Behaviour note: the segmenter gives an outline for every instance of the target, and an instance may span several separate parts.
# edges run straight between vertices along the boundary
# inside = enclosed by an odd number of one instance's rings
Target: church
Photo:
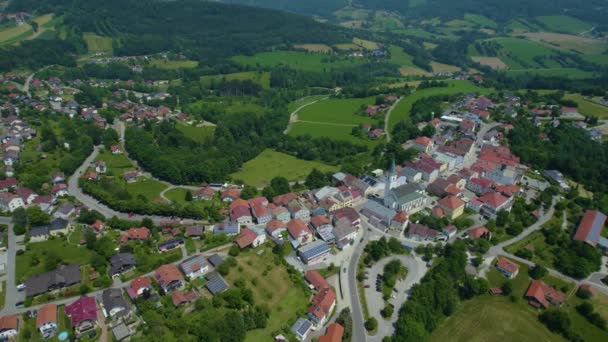
[[[395,169],[394,161],[387,177],[388,179],[385,186],[384,206],[393,210],[406,212],[410,215],[422,209],[427,203],[428,197],[424,189],[417,183],[399,184],[397,175]]]

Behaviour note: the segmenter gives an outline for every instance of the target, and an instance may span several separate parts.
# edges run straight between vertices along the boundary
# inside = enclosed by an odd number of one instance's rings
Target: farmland
[[[593,73],[589,71],[586,71],[573,68],[553,68],[549,69],[524,69],[508,70],[507,73],[512,75],[523,74],[533,74],[543,76],[556,76],[572,78],[585,78],[593,76]]]
[[[411,66],[409,67],[403,67],[399,68],[399,71],[402,76],[428,76],[432,75],[431,73],[417,67]]]
[[[231,59],[239,64],[251,67],[258,65],[269,67],[273,67],[283,65],[299,70],[315,72],[329,71],[331,69],[341,69],[355,66],[364,62],[364,60],[355,58],[345,57],[330,56],[323,54],[319,54],[290,51],[279,51],[275,52],[267,52],[259,53],[253,56],[236,56]]]
[[[402,48],[394,45],[391,45],[389,49],[390,55],[389,63],[391,63],[397,65],[401,67],[409,66],[413,66],[413,57],[405,53]]]
[[[601,119],[605,119],[608,118],[608,107],[598,104],[592,102],[586,99],[580,94],[568,94],[564,97],[569,100],[572,100],[578,103],[578,108],[580,113],[586,116],[595,116]]]
[[[544,32],[530,32],[526,33],[520,33],[519,36],[523,36],[530,40],[547,44],[553,47],[557,47],[566,51],[574,51],[586,54],[601,54],[608,49],[608,43],[603,42],[600,40],[567,34]]]
[[[150,62],[150,65],[158,68],[174,70],[175,69],[183,69],[194,68],[198,66],[198,61],[188,60],[177,60],[159,59],[155,59]]]
[[[24,23],[19,26],[8,26],[0,30],[0,46],[15,44],[21,41],[38,37],[48,30],[53,28],[52,24],[56,22],[54,18],[54,14],[50,13],[30,19],[38,24],[37,32],[35,32],[29,23]]]
[[[232,179],[241,179],[247,184],[254,186],[261,187],[269,184],[271,179],[277,176],[284,176],[290,181],[303,181],[314,167],[325,172],[336,171],[337,167],[324,164],[319,162],[302,160],[287,154],[282,153],[267,149],[255,158],[245,163],[240,171],[231,175]]]
[[[309,52],[320,53],[329,53],[333,52],[333,49],[329,46],[325,44],[297,44],[299,45],[294,45],[295,48],[303,49],[309,51]]]
[[[112,45],[112,38],[108,37],[100,36],[93,33],[88,32],[83,34],[83,37],[87,45],[88,53],[99,53],[103,52],[111,55],[113,50]]]
[[[208,86],[214,82],[219,82],[223,80],[229,81],[234,80],[250,80],[260,85],[265,89],[270,88],[270,72],[254,71],[243,72],[219,75],[201,76],[201,83],[206,86]]]
[[[476,25],[483,27],[493,28],[497,28],[497,23],[494,21],[482,15],[473,14],[467,13],[464,17],[465,20]]]
[[[212,138],[215,127],[213,126],[200,126],[190,125],[182,123],[177,123],[176,128],[189,138],[199,143],[207,142]]]
[[[591,29],[592,25],[575,18],[567,16],[561,15],[554,16],[541,16],[536,18],[536,20],[550,31],[557,32],[569,33],[574,34],[578,34]]]
[[[475,56],[477,57],[472,57],[473,61],[474,61],[482,65],[488,66],[496,70],[503,70],[507,68],[507,66],[500,58],[496,57],[485,57]]]
[[[298,115],[298,119],[302,121],[308,121],[330,123],[356,125],[362,123],[368,123],[372,121],[368,116],[360,114],[362,106],[366,106],[374,103],[375,98],[371,97],[366,98],[340,99],[332,99],[321,101],[306,107],[299,111]]]
[[[497,38],[492,40],[503,46],[499,52],[498,57],[507,65],[513,69],[540,68],[558,68],[562,66],[550,58],[554,57],[557,53],[555,50],[546,46],[541,43],[533,42],[528,40],[516,38]],[[538,59],[542,59],[543,65],[539,64]]]

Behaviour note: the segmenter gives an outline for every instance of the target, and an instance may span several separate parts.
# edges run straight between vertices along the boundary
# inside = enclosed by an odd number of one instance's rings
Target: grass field
[[[88,52],[91,53],[105,52],[111,55],[113,50],[112,43],[112,38],[108,37],[100,36],[89,32],[83,33],[83,37],[87,45]]]
[[[457,72],[461,70],[461,68],[456,66],[432,61],[431,64],[432,69],[434,73],[443,72]]]
[[[552,251],[553,247],[548,245],[545,240],[544,235],[540,232],[534,232],[524,239],[518,242],[508,246],[504,249],[508,252],[514,254],[519,250],[529,245],[533,247],[534,254],[531,261],[537,264],[540,264],[547,267],[552,267],[555,257]]]
[[[74,263],[82,265],[88,264],[93,254],[93,252],[85,248],[72,245],[65,241],[60,238],[39,242],[29,244],[30,250],[21,255],[17,255],[16,266],[16,282],[25,281],[29,276],[45,272],[44,268],[46,256],[50,253],[56,254],[65,263]]]
[[[352,43],[344,43],[342,44],[337,44],[333,45],[333,47],[339,50],[357,50],[361,48],[357,45]]]
[[[497,23],[494,21],[482,15],[468,13],[464,15],[464,19],[469,22],[482,27],[493,28],[497,28]]]
[[[598,55],[585,55],[583,58],[588,61],[592,63],[594,63],[606,66],[608,65],[608,55],[602,54]]]
[[[541,16],[536,18],[536,20],[549,30],[555,32],[562,32],[567,33],[578,34],[591,29],[592,25],[573,17],[561,15],[557,15],[555,16]]]
[[[547,44],[553,47],[557,47],[566,51],[574,51],[586,54],[601,54],[608,49],[608,43],[602,41],[597,39],[582,37],[574,35],[548,32],[530,32],[518,34],[518,35],[523,36],[530,40]]]
[[[270,88],[270,72],[252,71],[248,71],[246,72],[242,72],[229,74],[219,75],[201,76],[201,83],[206,86],[208,86],[213,82],[218,82],[222,80],[230,81],[231,80],[250,80],[261,85],[265,89]]]
[[[355,58],[330,56],[323,54],[319,54],[290,51],[278,51],[274,52],[265,52],[257,54],[253,56],[236,56],[231,59],[240,64],[253,67],[257,65],[272,67],[280,65],[285,65],[295,69],[305,70],[303,71],[321,72],[328,71],[333,68],[336,69],[341,69],[355,66],[364,62],[364,60]]]
[[[507,70],[506,72],[513,75],[524,74],[533,74],[543,76],[554,76],[565,77],[575,79],[586,78],[593,77],[593,72],[572,68],[552,68],[550,69],[525,69]]]
[[[256,255],[260,248],[243,252],[236,258],[238,268],[233,268],[225,278],[232,286],[238,280],[242,280],[252,291],[255,302],[268,308],[270,312],[266,328],[253,330],[248,332],[245,341],[252,342],[271,340],[282,327],[294,320],[309,307],[309,298],[303,295],[301,290],[290,278],[284,266],[276,264],[270,247],[264,247],[264,252],[260,255]]]
[[[127,156],[123,154],[119,154],[115,155],[108,151],[103,151],[105,152],[99,154],[95,161],[101,160],[105,162],[107,169],[115,176],[120,176],[124,173],[128,171],[134,170],[135,168],[131,160]]]
[[[374,103],[375,99],[374,97],[369,97],[367,98],[337,99],[330,99],[321,101],[306,107],[299,111],[298,115],[298,119],[304,121],[309,121],[342,124],[349,124],[356,125],[362,123],[368,123],[372,121],[369,117],[360,114],[362,106],[366,106]]]
[[[500,58],[496,57],[488,57],[474,56],[476,57],[471,57],[474,61],[482,65],[488,66],[496,70],[503,70],[507,68],[507,66]]]
[[[390,58],[388,62],[397,65],[401,67],[405,67],[409,66],[410,67],[414,66],[413,62],[413,58],[410,54],[405,53],[401,47],[393,45],[389,47],[390,54]]]
[[[294,45],[295,48],[298,48],[306,50],[310,52],[321,53],[329,53],[333,52],[333,49],[329,46],[325,44],[297,44],[299,45]]]
[[[572,100],[578,103],[578,108],[580,113],[587,116],[595,116],[601,119],[605,119],[608,118],[608,107],[597,104],[587,100],[580,94],[566,94],[565,99]]]
[[[132,196],[137,196],[142,195],[150,201],[160,200],[160,193],[168,186],[154,179],[148,179],[140,178],[139,180],[133,183],[126,183],[125,187]]]
[[[389,127],[390,131],[400,120],[404,120],[409,117],[409,113],[414,102],[421,98],[435,95],[446,94],[467,93],[472,92],[487,93],[491,92],[491,89],[481,88],[467,81],[448,81],[449,87],[435,88],[424,89],[413,93],[402,100],[393,111],[390,118]]]
[[[375,42],[358,38],[353,38],[353,43],[365,49],[371,50],[379,48],[379,44]]]
[[[399,71],[402,76],[430,76],[433,74],[420,68],[413,66],[410,67],[403,67],[399,68]]]
[[[175,70],[176,69],[185,69],[196,68],[198,65],[198,61],[188,60],[177,60],[157,59],[153,59],[150,63],[150,65],[158,68],[165,69]]]
[[[498,57],[506,64],[513,69],[544,68],[561,68],[560,64],[553,60],[551,58],[557,54],[554,48],[550,48],[543,44],[523,39],[508,37],[501,38],[491,39],[498,43],[503,47],[499,52]],[[543,66],[533,59],[539,57],[543,58]]]
[[[194,125],[190,125],[183,123],[177,123],[176,128],[180,131],[186,136],[195,141],[201,143],[209,142],[213,136],[215,128],[214,126],[206,126],[198,127]]]
[[[397,30],[396,32],[403,34],[407,36],[419,37],[420,38],[431,39],[437,37],[443,37],[443,35],[441,34],[432,33],[419,28],[406,28],[408,29]]]
[[[310,96],[299,99],[288,104],[288,109],[289,113],[293,112],[294,111],[298,108],[309,103],[320,100],[327,97],[327,95],[313,95],[315,96]]]
[[[232,179],[241,179],[247,184],[258,187],[261,187],[269,184],[271,179],[277,176],[281,176],[286,178],[290,181],[302,182],[314,167],[324,172],[337,171],[337,167],[324,164],[320,162],[302,160],[287,154],[282,153],[267,149],[255,158],[245,163],[240,171],[232,174]]]
[[[351,132],[353,126],[338,126],[330,124],[301,122],[297,122],[292,125],[288,135],[295,136],[307,135],[313,138],[329,138],[333,140],[341,140],[350,142],[361,145],[365,145],[371,148],[383,139],[377,140],[362,139],[352,135]]]

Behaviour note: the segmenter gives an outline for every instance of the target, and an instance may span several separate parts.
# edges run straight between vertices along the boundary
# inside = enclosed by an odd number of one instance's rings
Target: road
[[[4,289],[5,301],[4,308],[0,311],[3,315],[6,308],[14,308],[20,296],[16,288],[16,254],[17,248],[16,237],[13,231],[12,219],[7,217],[0,217],[0,224],[7,225],[8,235],[7,253],[6,273],[5,277],[6,285]]]
[[[290,130],[293,123],[297,122],[297,113],[302,109],[306,107],[316,103],[322,100],[324,100],[328,98],[329,97],[324,97],[322,98],[314,101],[303,105],[297,108],[291,113],[290,112],[289,122],[287,127],[284,131],[283,134],[287,134]],[[305,99],[307,97],[303,97],[297,101]]]
[[[396,107],[398,104],[404,97],[400,97],[391,107],[388,111],[386,115],[385,120],[384,131],[386,135],[386,138],[387,142],[390,142],[391,140],[389,129],[389,127],[390,117],[393,111]]]

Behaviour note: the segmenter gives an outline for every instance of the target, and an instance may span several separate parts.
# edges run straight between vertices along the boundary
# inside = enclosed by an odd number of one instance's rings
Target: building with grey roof
[[[222,276],[217,272],[212,272],[207,275],[207,282],[205,285],[208,290],[214,295],[216,295],[226,290],[229,286]]]
[[[106,317],[110,317],[116,319],[124,317],[130,314],[130,306],[123,296],[121,289],[115,288],[109,288],[102,292],[102,303],[104,312]]]
[[[137,265],[135,257],[130,253],[118,253],[110,258],[110,262],[111,266],[108,274],[112,277],[120,274],[135,267]]]
[[[291,332],[295,335],[298,340],[303,341],[305,340],[309,333],[312,329],[313,325],[308,319],[300,318],[294,323],[294,324],[291,328]]]
[[[317,240],[313,242],[302,247],[298,250],[298,254],[303,262],[309,265],[321,262],[327,258],[330,254],[330,250],[329,246],[326,241],[321,240]]]
[[[180,268],[185,275],[190,278],[195,278],[209,271],[209,266],[205,258],[201,255],[196,255],[184,260],[180,265]]]
[[[26,287],[26,296],[34,296],[58,289],[70,286],[79,283],[81,279],[80,265],[75,264],[69,265],[61,265],[55,270],[32,276],[27,279],[25,283]]]
[[[392,222],[392,218],[396,215],[396,211],[390,208],[388,208],[377,202],[373,200],[368,200],[364,205],[360,213],[364,216],[368,218],[370,224],[376,227],[381,228],[388,228]]]

